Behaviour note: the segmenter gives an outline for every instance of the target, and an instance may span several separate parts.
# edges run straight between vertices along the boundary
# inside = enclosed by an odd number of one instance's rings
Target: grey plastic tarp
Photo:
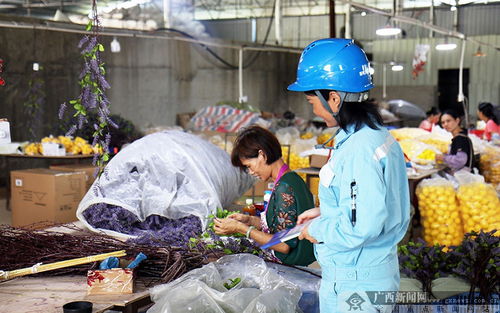
[[[194,135],[179,131],[165,131],[146,136],[130,144],[116,155],[106,167],[104,172],[94,183],[78,206],[77,216],[90,230],[95,230],[85,219],[82,213],[93,204],[104,203],[121,207],[135,214],[141,222],[149,216],[154,214],[173,219],[194,215],[200,217],[204,227],[206,222],[206,217],[218,208],[225,208],[250,188],[253,182],[252,177],[232,166],[228,154],[216,146]],[[111,235],[126,238],[130,236],[112,231],[99,229]]]
[[[405,100],[397,99],[388,101],[390,111],[395,114],[401,118],[413,120],[423,119],[427,118],[425,112],[418,106]]]
[[[186,312],[197,313],[297,313],[302,312],[298,306],[301,293],[300,287],[287,280],[273,269],[269,268],[263,260],[251,254],[236,254],[222,257],[215,262],[206,265],[199,269],[192,270],[170,283],[153,287],[150,291],[151,300],[155,303],[146,313],[182,313]],[[234,278],[240,278],[241,282],[229,290],[223,284]]]

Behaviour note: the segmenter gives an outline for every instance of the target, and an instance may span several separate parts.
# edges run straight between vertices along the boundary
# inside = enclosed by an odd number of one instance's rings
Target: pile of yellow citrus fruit
[[[424,239],[429,245],[438,244],[449,246],[460,244],[463,238],[463,228],[457,201],[455,191],[451,183],[443,179],[438,178],[425,180],[418,186],[416,192],[418,199],[418,203],[423,227]]]
[[[319,177],[311,177],[309,181],[309,188],[312,194],[314,195],[318,195],[319,185]]]
[[[435,147],[441,152],[443,153],[447,153],[449,147],[452,141],[448,141],[436,138],[431,137],[432,135],[429,136],[424,136],[416,138],[419,141]]]
[[[24,149],[24,153],[28,155],[39,155],[43,154],[43,150],[42,143],[54,143],[61,144],[65,147],[66,153],[73,154],[73,155],[80,154],[93,154],[102,153],[103,149],[99,145],[91,146],[88,141],[80,137],[76,137],[74,140],[70,137],[65,136],[51,137],[45,137],[41,139],[41,143],[31,143],[27,145]]]
[[[29,144],[25,146],[23,150],[25,155],[35,155],[42,154],[42,147],[40,143],[29,143]]]
[[[309,188],[311,192],[315,198],[315,205],[318,206],[319,206],[318,190],[319,190],[319,177],[311,177],[309,180]]]
[[[397,140],[399,141],[409,139],[413,139],[418,137],[423,136],[429,135],[429,132],[419,128],[398,128],[400,129],[396,129],[390,130],[391,135]]]
[[[474,183],[461,185],[456,193],[460,203],[460,210],[462,215],[464,230],[464,232],[477,231],[490,231],[494,229],[500,229],[500,201],[492,185],[478,182]]]
[[[333,135],[334,134],[328,133],[324,133],[317,137],[317,143],[319,144],[323,144],[330,139]],[[333,147],[334,143],[335,140],[331,140],[326,146]]]
[[[480,167],[482,175],[485,177],[486,182],[493,184],[495,187],[500,185],[500,148],[492,147],[487,147],[485,152],[481,154],[480,159]]]
[[[417,160],[421,162],[424,160],[423,162],[426,163],[432,163],[434,160],[435,162],[436,154],[433,150],[427,149],[426,148],[423,152],[417,155]]]
[[[429,145],[413,139],[406,139],[399,142],[399,143],[403,151],[410,160],[416,163],[421,164],[435,164],[435,159],[436,153],[438,153],[435,148]]]
[[[290,169],[294,170],[296,169],[309,167],[310,163],[309,161],[309,157],[300,157],[297,153],[293,152],[290,152],[290,150],[294,151],[287,146],[283,147],[282,145],[282,155],[283,159],[286,163],[288,159],[289,161],[288,166],[289,164]],[[298,173],[305,181],[306,175],[302,173]]]
[[[303,134],[299,137],[302,139],[310,139],[314,137],[314,134],[311,132],[307,132]]]

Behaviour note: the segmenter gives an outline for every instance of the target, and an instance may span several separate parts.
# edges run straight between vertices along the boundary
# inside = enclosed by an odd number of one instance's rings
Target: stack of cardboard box
[[[11,194],[12,226],[19,227],[35,224],[37,228],[41,228],[55,224],[72,222],[77,220],[76,215],[76,211],[80,202],[94,181],[94,175],[96,167],[89,165],[72,164],[68,165],[51,166],[51,169],[41,168],[11,171]]]

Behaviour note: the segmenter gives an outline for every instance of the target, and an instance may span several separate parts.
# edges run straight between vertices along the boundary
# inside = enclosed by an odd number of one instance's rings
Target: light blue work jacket
[[[374,130],[365,125],[354,133],[354,126],[350,125],[345,132],[342,128],[335,137],[335,144],[331,160],[320,170],[320,180],[319,193],[321,216],[309,226],[309,234],[322,243],[315,245],[316,258],[324,270],[337,267],[346,268],[372,268],[380,264],[397,262],[397,244],[404,236],[408,226],[410,209],[409,192],[404,156],[400,146],[385,128]],[[352,221],[351,182],[356,181],[356,222],[354,227]]]

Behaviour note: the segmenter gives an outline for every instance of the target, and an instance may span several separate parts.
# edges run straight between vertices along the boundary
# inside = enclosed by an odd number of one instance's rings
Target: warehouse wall
[[[108,92],[111,103],[111,111],[131,120],[139,128],[174,125],[177,113],[195,111],[208,105],[213,105],[220,101],[238,101],[238,72],[223,65],[198,45],[172,40],[135,38],[119,38],[121,45],[121,53],[111,54],[108,49],[104,54],[107,70],[107,77],[112,87]],[[77,79],[81,68],[81,62],[77,45],[82,35],[48,31],[1,28],[0,33],[0,57],[5,60],[5,71],[2,76],[7,81],[7,85],[0,88],[0,115],[9,118],[13,125],[12,137],[14,141],[28,140],[27,123],[33,122],[26,119],[23,106],[29,78],[32,72],[31,65],[35,58],[43,67],[42,76],[46,83],[46,105],[43,106],[42,123],[37,131],[38,139],[49,134],[50,130],[58,124],[57,112],[61,103],[77,97],[79,90]],[[298,54],[262,52],[251,66],[244,70],[244,94],[248,96],[249,103],[264,110],[282,113],[289,108],[307,119],[311,113],[300,94],[286,92],[286,86],[294,80]],[[213,48],[213,50],[230,63],[237,65],[238,50]],[[102,40],[107,48],[112,38],[103,36]],[[255,52],[247,52],[244,60],[253,59]]]
[[[302,48],[311,42],[319,38],[329,37],[329,16],[288,16],[282,18],[282,37],[284,46]],[[252,23],[250,19],[240,19],[238,20],[225,20],[203,21],[203,24],[206,28],[207,33],[216,38],[223,38],[229,40],[252,42]],[[263,43],[270,26],[267,42],[267,44],[275,44],[276,39],[275,32],[275,25],[274,21],[270,24],[270,18],[256,18],[256,43]],[[335,20],[336,26],[336,34],[340,34],[341,29],[344,25],[345,18],[344,15],[337,15]]]
[[[388,65],[387,74],[387,99],[398,98],[402,94],[406,95],[405,100],[418,104],[425,108],[437,105],[438,70],[443,69],[458,69],[460,61],[461,43],[457,41],[458,47],[452,51],[438,51],[434,49],[435,45],[443,39],[431,38],[424,39],[386,40],[373,41],[374,67],[375,71],[374,78],[375,85],[379,87],[383,86],[382,68],[384,63],[395,61],[404,63],[405,69],[400,72],[392,72]],[[486,46],[481,47],[482,52],[486,53],[486,57],[472,57],[478,46],[467,41],[465,51],[463,68],[469,70],[469,113],[475,117],[477,104],[484,101],[500,104],[500,74],[499,51]],[[415,80],[411,77],[412,63],[416,44],[429,44],[431,48],[428,54],[428,61],[423,70]],[[477,36],[471,37],[484,42],[500,45],[500,36],[495,35]],[[428,91],[435,90],[431,95],[421,90],[421,87]],[[422,92],[411,91],[415,88]]]
[[[329,15],[317,15],[311,16],[305,15],[303,16],[286,16],[282,18],[282,29],[283,45],[302,48],[315,39],[329,37]],[[500,34],[500,4],[491,3],[487,5],[471,5],[459,7],[457,30],[469,36]],[[237,20],[204,20],[203,24],[208,32],[212,37],[243,41],[251,41],[251,19],[239,19]],[[360,15],[361,11],[353,11],[351,17],[352,37],[363,42],[381,39],[376,35],[374,30],[386,24],[387,17],[375,14]],[[449,10],[449,6],[435,7],[435,25],[452,30],[455,13]],[[399,26],[406,32],[406,38],[429,38],[429,30],[412,25],[401,23]],[[412,10],[406,9],[399,14],[429,23],[429,8],[416,8]],[[259,43],[263,41],[271,18],[256,18],[256,39]],[[344,26],[345,18],[344,14],[336,14],[336,37],[342,36],[341,30]],[[267,43],[273,44],[275,40],[275,30],[273,21]],[[365,49],[371,53],[371,46],[366,44]],[[442,37],[442,34],[434,34],[435,37]]]

